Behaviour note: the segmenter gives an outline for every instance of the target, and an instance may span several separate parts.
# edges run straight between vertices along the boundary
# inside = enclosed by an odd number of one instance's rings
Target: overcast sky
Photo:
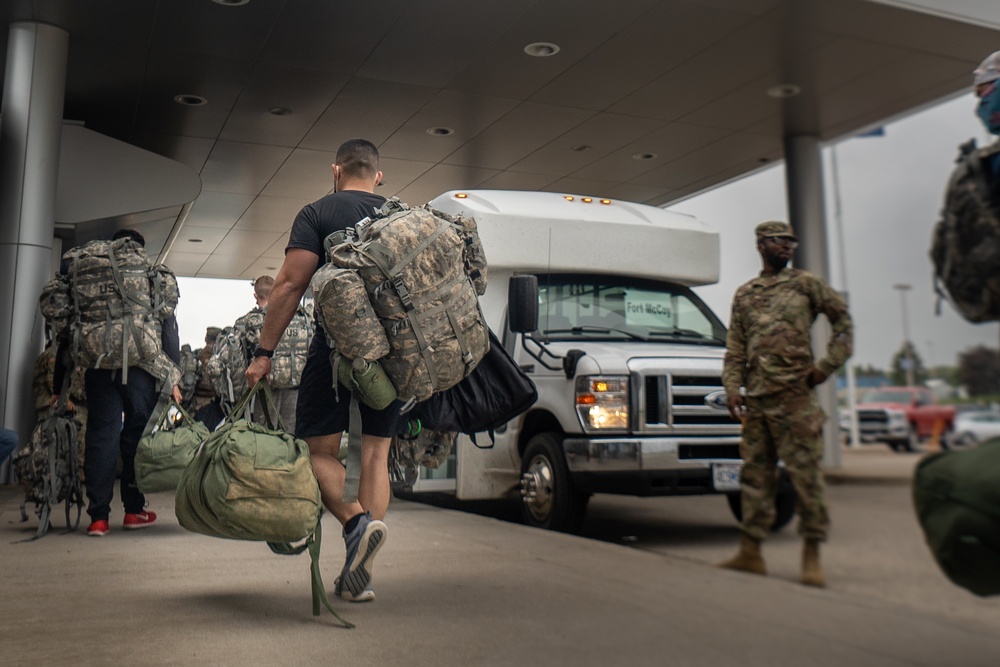
[[[971,93],[885,126],[885,136],[848,139],[835,145],[839,175],[845,261],[840,259],[830,149],[824,149],[831,275],[831,285],[844,291],[845,279],[841,267],[846,264],[846,285],[856,328],[854,363],[887,367],[904,340],[901,295],[892,285],[909,284],[913,288],[906,294],[910,336],[920,356],[930,365],[952,365],[961,351],[980,344],[997,347],[1000,334],[998,324],[973,325],[960,318],[947,302],[941,305],[941,316],[935,316],[936,297],[932,287],[932,270],[928,254],[932,229],[937,219],[945,185],[960,143],[974,136],[981,145],[991,141],[974,114],[975,101]],[[719,284],[696,290],[727,323],[731,298],[737,287],[760,271],[752,230],[760,220],[787,219],[783,165],[779,165],[673,206],[674,210],[694,215],[722,232],[722,269]],[[201,347],[206,326],[226,326],[255,306],[249,280],[180,278],[181,300],[178,310],[181,342]]]

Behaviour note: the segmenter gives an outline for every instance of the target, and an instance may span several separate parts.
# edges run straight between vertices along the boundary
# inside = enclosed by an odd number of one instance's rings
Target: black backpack
[[[982,149],[977,149],[974,139],[961,146],[957,164],[948,183],[941,219],[934,229],[930,254],[934,266],[935,288],[940,298],[948,298],[963,317],[972,323],[1000,320],[1000,184],[994,180],[990,161],[1000,153],[1000,141]]]

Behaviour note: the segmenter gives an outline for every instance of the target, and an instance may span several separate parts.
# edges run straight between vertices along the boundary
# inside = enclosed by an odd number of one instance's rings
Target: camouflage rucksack
[[[32,539],[40,538],[47,532],[50,522],[52,509],[60,503],[65,503],[66,523],[68,530],[74,530],[79,524],[83,502],[83,493],[79,468],[77,438],[78,424],[63,412],[64,404],[60,404],[54,413],[37,424],[27,445],[13,455],[12,464],[26,497],[21,505],[21,521],[27,521],[26,503],[34,502],[39,520],[38,530]],[[75,504],[77,508],[75,521],[71,521],[71,507]]]
[[[974,139],[961,146],[957,165],[949,180],[941,219],[935,227],[930,254],[935,270],[935,289],[941,298],[947,296],[964,318],[973,323],[1000,320],[1000,195],[1000,184],[994,181],[990,160],[1000,153],[1000,141],[982,149],[976,149]]]
[[[174,274],[164,265],[152,265],[144,248],[132,239],[126,237],[111,241],[96,240],[68,251],[62,256],[68,267],[66,274],[58,276],[45,285],[39,300],[43,315],[58,337],[69,337],[76,363],[88,367],[123,370],[123,381],[127,382],[127,368],[154,359],[161,350],[161,321],[174,314],[179,292]]]
[[[194,352],[189,344],[185,344],[181,347],[180,354],[180,364],[181,377],[178,385],[182,394],[182,400],[184,404],[187,404],[193,396],[198,379],[198,360]]]
[[[277,389],[296,388],[300,383],[302,374],[308,355],[309,348],[315,328],[312,314],[306,306],[299,304],[288,326],[285,330],[273,354],[269,377],[271,386]],[[242,340],[245,352],[251,353],[258,344],[266,310],[258,307],[236,321],[234,330],[242,332]]]
[[[390,352],[380,362],[403,401],[421,401],[458,383],[472,371],[488,349],[487,325],[480,309],[477,296],[486,290],[486,261],[474,220],[462,217],[453,217],[427,207],[408,208],[392,198],[377,214],[374,220],[367,218],[348,231],[346,240],[329,248],[330,261],[337,267],[355,270],[362,279],[372,306],[384,329],[390,345]]]
[[[247,354],[244,348],[241,333],[232,327],[226,327],[218,336],[213,347],[213,352],[204,370],[211,382],[216,394],[222,401],[225,406],[230,407],[234,405],[247,388],[246,380],[244,374],[248,365]]]

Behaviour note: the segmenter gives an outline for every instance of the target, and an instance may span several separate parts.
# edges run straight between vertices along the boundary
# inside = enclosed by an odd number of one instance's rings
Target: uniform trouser
[[[752,538],[762,540],[766,538],[775,519],[775,495],[778,482],[778,460],[783,461],[797,494],[796,509],[799,515],[799,532],[804,538],[825,540],[830,524],[824,501],[824,481],[820,465],[823,449],[821,430],[826,417],[813,391],[804,387],[760,397],[747,397],[745,401],[747,408],[741,444],[741,456],[744,462],[741,472],[742,530]]]
[[[136,488],[134,464],[137,445],[147,422],[155,407],[158,399],[157,380],[147,372],[136,367],[129,367],[128,384],[121,384],[121,370],[88,369],[84,378],[88,403],[88,412],[84,468],[88,501],[88,513],[93,521],[109,518],[118,458],[122,460],[120,487],[121,498],[126,513],[142,513],[146,497]]]

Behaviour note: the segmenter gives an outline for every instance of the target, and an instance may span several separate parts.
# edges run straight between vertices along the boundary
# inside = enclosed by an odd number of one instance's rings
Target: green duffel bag
[[[202,422],[196,420],[176,402],[171,403],[178,410],[182,418],[181,423],[168,426],[170,411],[169,407],[163,410],[152,432],[143,436],[138,443],[135,460],[136,485],[142,493],[150,493],[176,490],[183,472],[187,467],[199,446],[210,434],[209,430]]]
[[[1000,595],[1000,438],[994,438],[970,450],[943,452],[927,456],[918,465],[915,473],[913,494],[917,515],[927,542],[940,568],[952,582],[980,596]]]
[[[175,513],[181,526],[190,531],[221,538],[266,542],[275,553],[286,555],[298,554],[308,549],[311,559],[313,614],[320,615],[320,603],[325,606],[347,627],[352,627],[330,605],[319,571],[322,505],[319,486],[312,467],[307,443],[284,431],[268,383],[265,379],[243,395],[221,427],[204,440],[180,478],[175,499]],[[266,425],[257,424],[242,417],[255,396],[262,398]],[[290,543],[305,540],[296,547]]]

